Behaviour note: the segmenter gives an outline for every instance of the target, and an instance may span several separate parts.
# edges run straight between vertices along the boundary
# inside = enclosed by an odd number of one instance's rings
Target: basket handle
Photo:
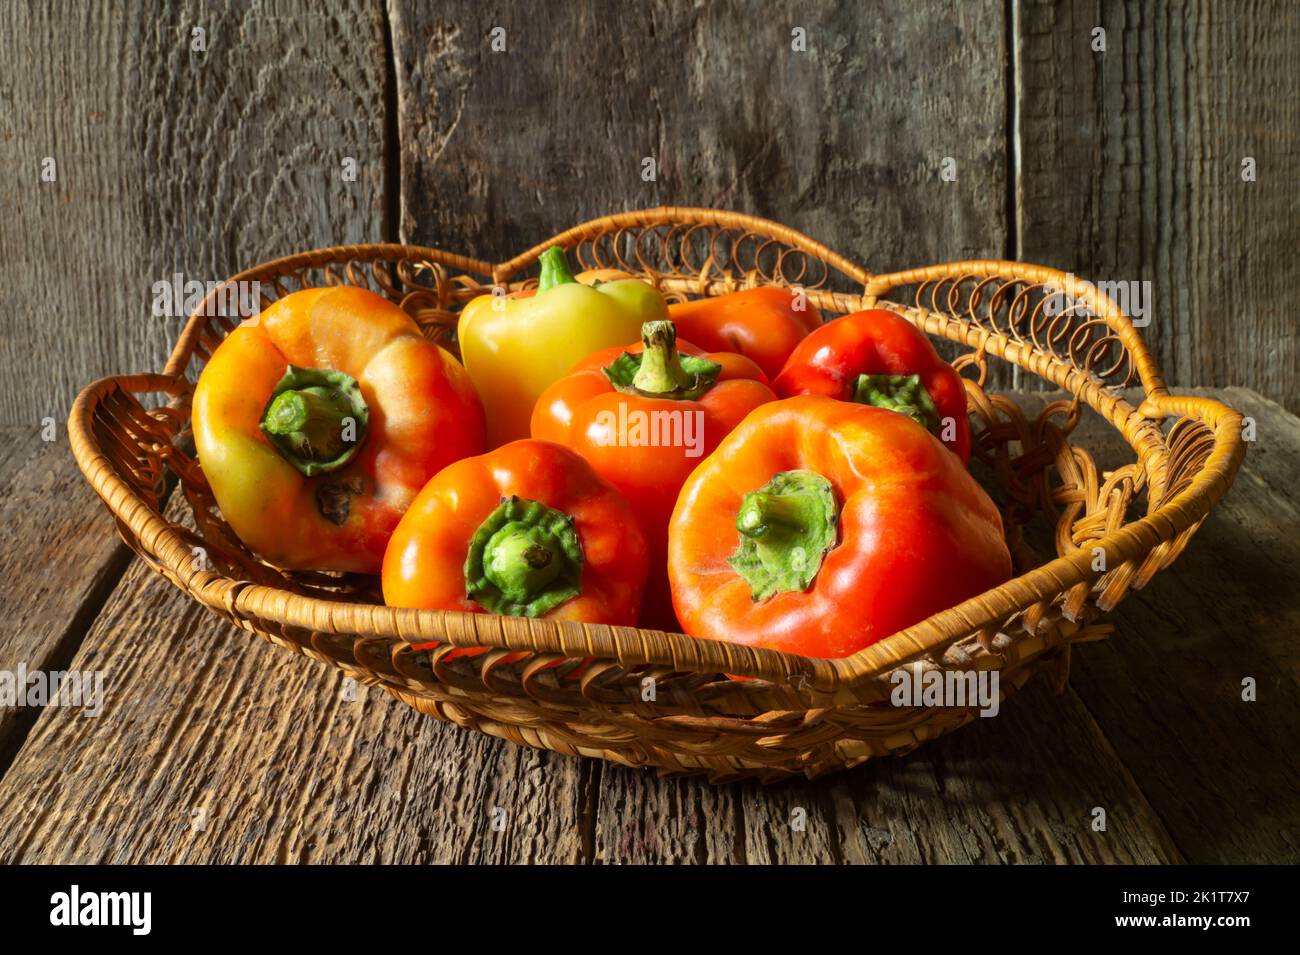
[[[860,285],[865,285],[871,277],[871,273],[803,233],[770,220],[725,210],[685,207],[657,207],[614,214],[593,219],[559,233],[492,269],[493,280],[502,285],[520,271],[530,266],[549,248],[557,245],[566,249],[609,233],[664,225],[675,226],[695,226],[742,230],[746,233],[769,237],[813,256],[847,276]]]
[[[1009,283],[1020,282],[1029,286],[1055,290],[1084,305],[1092,315],[1102,320],[1114,334],[1127,354],[1146,394],[1151,397],[1168,393],[1163,371],[1130,318],[1112,299],[1094,284],[1049,267],[1030,263],[995,260],[971,260],[920,267],[871,278],[865,284],[864,305],[874,304],[879,297],[897,287],[969,279],[1004,279]],[[1018,319],[1007,319],[1009,337],[1019,338],[1019,331],[1014,326]],[[982,324],[974,314],[972,305],[968,309],[970,319]],[[1157,412],[1158,405],[1148,405],[1148,411]],[[1037,313],[1024,310],[1031,316]]]
[[[184,374],[197,349],[202,351],[215,319],[219,319],[219,304],[226,299],[228,287],[254,283],[278,284],[285,276],[311,269],[340,269],[352,284],[365,285],[364,276],[354,270],[357,266],[369,264],[373,270],[379,270],[387,261],[412,260],[436,264],[457,272],[489,277],[494,267],[485,261],[429,247],[385,243],[331,247],[312,250],[279,258],[242,271],[221,282],[205,295],[203,300],[189,317],[164,368],[164,375],[179,376]],[[225,332],[222,328],[216,338],[224,338]]]
[[[1165,393],[1151,396],[1152,410],[1162,416],[1178,416],[1204,423],[1213,435],[1213,446],[1198,468],[1180,482],[1180,489],[1153,512],[1104,536],[1087,549],[1049,562],[986,593],[962,603],[834,663],[836,686],[858,687],[895,668],[943,651],[953,641],[950,635],[1000,627],[1014,615],[1083,583],[1094,583],[1102,574],[1093,569],[1092,548],[1103,548],[1107,567],[1116,568],[1129,561],[1143,561],[1155,548],[1195,529],[1228,489],[1245,455],[1240,413],[1214,399]],[[1062,621],[1063,629],[1082,629],[1086,621]],[[1165,564],[1174,560],[1176,550],[1162,555]]]

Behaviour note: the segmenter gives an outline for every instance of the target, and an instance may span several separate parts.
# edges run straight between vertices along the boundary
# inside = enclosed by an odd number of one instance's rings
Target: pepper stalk
[[[506,498],[480,525],[471,540],[464,565],[467,596],[491,612],[507,616],[539,617],[580,593],[584,560],[580,540],[571,516],[536,501],[511,496]]]
[[[273,391],[261,419],[260,428],[280,454],[302,474],[309,477],[339,469],[353,459],[360,448],[368,431],[369,410],[356,380],[346,373],[331,369],[306,368],[291,365]]]
[[[752,600],[757,601],[779,593],[807,590],[819,572],[825,555],[837,544],[839,507],[832,485],[825,477],[812,471],[796,470],[777,473],[767,484],[743,496],[735,525],[741,536],[739,546],[728,562],[750,586]]]
[[[673,321],[657,320],[644,323],[641,329],[643,349],[639,354],[624,353],[602,370],[618,392],[647,397],[674,400],[695,400],[714,386],[721,371],[721,365],[706,358],[680,353],[676,346],[676,329]]]

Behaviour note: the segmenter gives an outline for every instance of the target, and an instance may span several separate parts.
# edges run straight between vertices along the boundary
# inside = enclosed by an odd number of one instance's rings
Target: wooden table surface
[[[6,429],[0,464],[0,670],[92,670],[104,673],[104,712],[94,719],[69,706],[0,711],[0,862],[807,862],[1300,862],[1300,692],[1300,534],[1300,420],[1248,390],[1213,392],[1257,421],[1257,435],[1235,485],[1178,562],[1109,616],[1117,631],[1110,640],[1075,648],[1070,683],[1060,695],[1040,679],[1007,702],[998,719],[982,720],[913,752],[813,782],[712,786],[523,748],[420,716],[376,689],[351,692],[339,673],[238,631],[201,608],[130,556],[72,460],[62,428],[51,443],[33,429]],[[1080,443],[1119,455],[1118,439],[1094,419],[1081,427]],[[1245,677],[1256,680],[1257,700],[1241,700]],[[1106,810],[1105,832],[1092,828],[1096,807]]]

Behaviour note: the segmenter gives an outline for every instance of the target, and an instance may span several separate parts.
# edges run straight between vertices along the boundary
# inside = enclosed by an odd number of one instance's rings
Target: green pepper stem
[[[685,389],[691,384],[692,377],[683,367],[676,346],[676,331],[674,323],[665,319],[643,323],[641,333],[644,347],[638,370],[632,380],[632,385],[641,392],[648,394],[664,394]]]
[[[797,470],[778,473],[765,485],[743,496],[737,513],[736,526],[741,536],[739,546],[728,562],[750,587],[752,599],[756,601],[781,593],[806,590],[818,575],[824,557],[837,543],[839,507],[833,487],[825,477],[814,472]]]
[[[368,430],[369,412],[357,382],[345,373],[329,369],[300,368],[291,366],[273,392],[260,423],[261,428],[281,455],[303,474],[309,477],[341,467],[353,458]]]
[[[534,528],[511,524],[489,540],[484,553],[484,574],[508,600],[526,604],[553,581],[561,569],[561,554],[545,542],[545,536],[538,534]]]
[[[539,618],[580,592],[584,560],[579,537],[571,516],[534,501],[508,496],[480,525],[471,539],[464,566],[466,594],[486,610],[503,615]]]
[[[267,430],[278,435],[301,433],[313,449],[319,449],[324,457],[332,457],[340,451],[344,443],[341,438],[345,419],[353,418],[352,404],[345,396],[316,387],[295,391],[285,391],[275,398],[268,409],[265,421]]]
[[[544,251],[539,258],[541,269],[538,287],[538,295],[556,286],[564,284],[575,283],[576,281],[568,265],[564,250],[556,245]]]
[[[783,532],[801,532],[806,522],[807,506],[804,493],[798,492],[787,494],[770,494],[755,491],[745,496],[737,518],[737,529],[748,537],[756,539],[779,535]]]
[[[625,352],[602,370],[617,391],[665,400],[695,400],[710,390],[716,382],[723,366],[702,356],[682,354],[676,348],[676,327],[670,320],[656,320],[642,323],[643,351],[637,354]]]
[[[907,415],[932,433],[938,434],[940,423],[940,416],[931,396],[921,381],[919,375],[862,374],[855,380],[852,398],[855,402],[882,408]]]

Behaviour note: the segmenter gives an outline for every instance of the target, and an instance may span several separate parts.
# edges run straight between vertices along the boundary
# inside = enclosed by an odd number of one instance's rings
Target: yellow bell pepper
[[[489,448],[529,436],[533,407],[544,390],[567,373],[579,361],[595,351],[639,342],[643,323],[667,318],[667,307],[661,295],[645,282],[631,278],[622,278],[586,285],[573,278],[560,247],[552,247],[540,257],[541,275],[536,292],[478,296],[464,307],[457,327],[463,363],[482,400],[487,415]]]

